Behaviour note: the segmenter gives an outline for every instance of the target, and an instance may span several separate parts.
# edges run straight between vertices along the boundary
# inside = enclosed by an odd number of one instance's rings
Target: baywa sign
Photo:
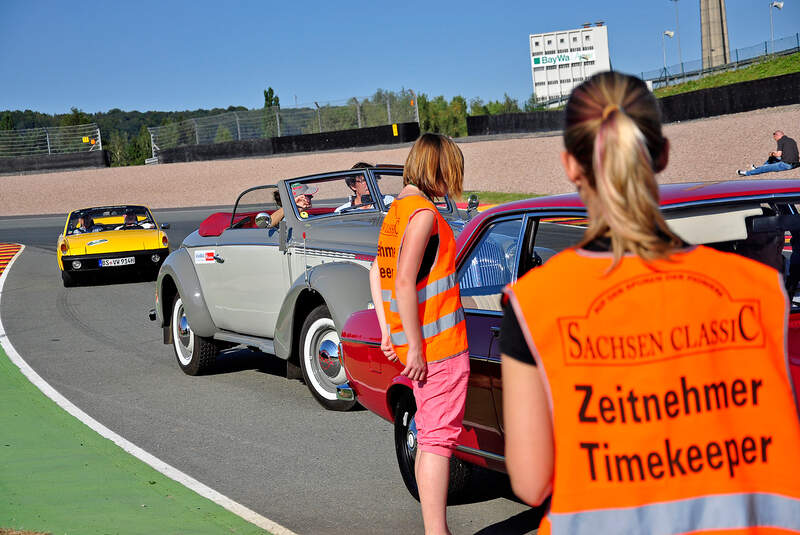
[[[539,56],[533,57],[533,65],[540,65],[573,63],[589,61],[593,61],[595,58],[594,52],[588,51],[584,51],[580,52],[573,52]]]

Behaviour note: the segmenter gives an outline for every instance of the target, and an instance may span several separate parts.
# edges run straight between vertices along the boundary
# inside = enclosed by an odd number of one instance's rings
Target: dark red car
[[[578,242],[585,228],[585,209],[576,193],[536,198],[500,205],[482,213],[468,223],[458,237],[457,270],[468,330],[471,370],[464,421],[456,456],[467,463],[505,472],[500,356],[497,341],[502,314],[500,296],[503,288],[529,270],[541,265],[558,252]],[[777,267],[788,276],[791,253],[789,241],[793,232],[800,240],[800,180],[736,180],[708,183],[685,183],[660,186],[662,210],[671,228],[687,242],[738,253]],[[374,310],[363,310],[351,315],[342,332],[342,357],[349,383],[339,388],[340,398],[355,396],[362,405],[395,425],[395,442],[399,467],[407,488],[416,497],[417,493],[413,467],[416,450],[415,405],[409,380],[400,375],[401,365],[387,361],[380,349],[380,332]],[[789,354],[792,379],[796,392],[800,387],[800,299],[793,303],[789,326]],[[450,492],[458,491],[467,479],[468,467],[456,464]],[[565,273],[563,284],[582,284]]]

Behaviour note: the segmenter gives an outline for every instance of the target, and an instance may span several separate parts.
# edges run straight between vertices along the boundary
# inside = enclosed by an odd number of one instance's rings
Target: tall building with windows
[[[598,22],[593,26],[587,22],[582,28],[530,35],[530,47],[533,85],[533,89],[537,102],[545,102],[560,98],[566,98],[574,87],[596,72],[610,70],[607,28],[602,22]]]

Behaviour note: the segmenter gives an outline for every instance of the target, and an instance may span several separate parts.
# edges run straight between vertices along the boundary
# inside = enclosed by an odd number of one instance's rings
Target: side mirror
[[[165,230],[170,228],[170,224],[168,223],[162,223],[160,226],[161,229]]]
[[[269,214],[265,212],[259,212],[255,218],[255,224],[257,228],[263,228],[261,229],[268,228],[271,224],[271,218]]]
[[[477,215],[478,211],[477,210],[479,204],[479,200],[477,194],[471,194],[468,200],[468,204],[466,212],[467,216],[466,220],[469,220]]]

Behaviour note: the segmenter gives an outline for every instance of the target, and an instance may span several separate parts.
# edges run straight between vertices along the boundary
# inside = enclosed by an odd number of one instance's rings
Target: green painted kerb
[[[125,452],[109,440],[102,437],[60,408],[31,384],[0,347],[0,527],[63,534],[214,534],[263,534],[268,533],[172,480]]]

